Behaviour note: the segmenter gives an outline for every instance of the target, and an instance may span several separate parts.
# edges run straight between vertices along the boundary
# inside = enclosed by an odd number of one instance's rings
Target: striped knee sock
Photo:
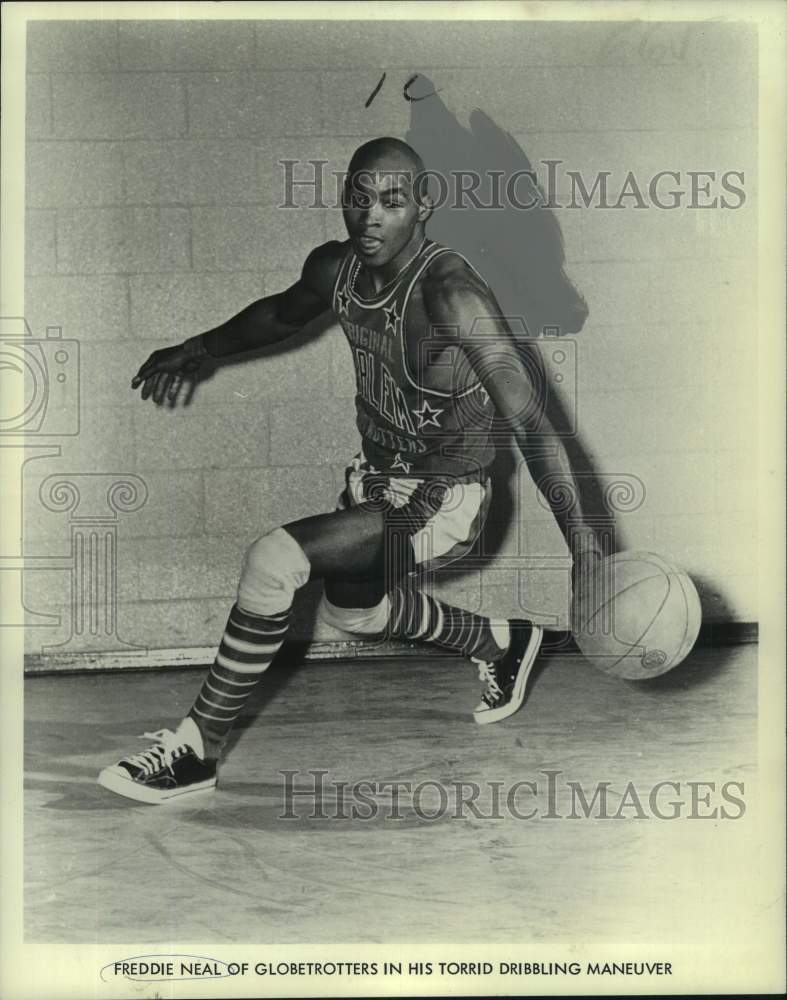
[[[476,657],[489,661],[499,660],[509,645],[510,631],[507,622],[492,622],[489,618],[444,603],[421,591],[410,588],[395,587],[389,595],[390,605],[389,630],[392,635],[409,639],[430,642],[458,652],[467,657]]]
[[[188,714],[197,725],[203,738],[205,757],[218,758],[234,723],[256,687],[260,677],[270,664],[281,645],[288,627],[289,611],[269,616],[253,615],[241,610],[236,603],[232,608],[216,658],[194,704]]]

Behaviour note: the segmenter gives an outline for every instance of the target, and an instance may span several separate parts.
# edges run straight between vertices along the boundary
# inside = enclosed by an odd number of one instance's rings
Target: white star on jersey
[[[434,408],[430,407],[428,401],[424,400],[421,409],[413,409],[413,413],[418,417],[419,423],[419,430],[424,428],[425,426],[432,425],[439,428],[438,416],[443,412],[443,409]]]
[[[384,307],[383,310],[386,316],[386,321],[385,325],[386,333],[390,328],[395,334],[397,329],[397,323],[401,318],[396,309],[396,302],[394,301],[390,307]]]
[[[409,474],[411,470],[411,464],[403,459],[398,451],[391,466],[391,469],[400,469],[407,474]]]
[[[339,305],[339,312],[341,313],[348,314],[348,307],[349,301],[347,293],[344,289],[340,289],[337,293],[337,301]]]

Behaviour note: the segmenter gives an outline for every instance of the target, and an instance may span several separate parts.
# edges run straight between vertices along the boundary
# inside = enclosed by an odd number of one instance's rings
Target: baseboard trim
[[[23,665],[25,675],[72,674],[125,670],[140,671],[205,667],[213,662],[216,647],[210,646],[90,652],[75,652],[27,654]],[[293,641],[285,645],[283,653],[293,661],[328,661],[338,659],[433,658],[447,655],[438,648],[413,643],[375,642],[359,640],[325,642]],[[696,644],[701,647],[714,647],[756,643],[758,639],[758,622],[720,622],[703,624]],[[569,631],[546,630],[542,652],[547,655],[576,653],[577,649]]]

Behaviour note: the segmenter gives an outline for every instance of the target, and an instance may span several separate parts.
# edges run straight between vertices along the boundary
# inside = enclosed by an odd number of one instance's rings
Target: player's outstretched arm
[[[560,437],[551,430],[532,372],[541,371],[543,364],[535,344],[516,340],[491,291],[468,267],[452,265],[446,273],[424,283],[424,301],[431,324],[455,329],[461,351],[486,390],[505,426],[512,432],[537,486],[556,477],[575,498],[575,504],[567,511],[564,496],[552,491],[543,492],[575,560],[573,570],[575,581],[589,569],[601,555],[598,539],[582,508],[582,496],[569,459]]]
[[[293,335],[309,322],[329,309],[332,288],[346,245],[333,241],[317,248],[309,254],[298,281],[285,291],[256,300],[225,323],[174,346],[154,351],[135,375],[131,383],[133,390],[142,385],[142,399],[152,398],[158,405],[166,401],[174,405],[184,384],[196,378],[200,368],[205,361],[237,356],[277,343]]]

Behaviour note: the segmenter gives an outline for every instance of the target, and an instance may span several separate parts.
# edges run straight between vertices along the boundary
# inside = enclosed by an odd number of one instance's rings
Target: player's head
[[[343,195],[343,211],[346,228],[354,249],[367,266],[380,267],[393,259],[413,241],[422,239],[425,224],[432,210],[431,200],[420,192],[424,189],[425,167],[420,157],[407,143],[392,137],[381,137],[366,143],[355,151],[348,166]]]

